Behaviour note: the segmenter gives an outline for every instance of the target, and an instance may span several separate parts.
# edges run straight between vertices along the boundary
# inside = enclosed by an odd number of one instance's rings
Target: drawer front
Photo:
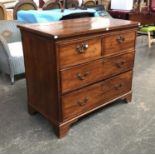
[[[65,120],[70,119],[86,112],[101,105],[122,95],[130,91],[131,90],[132,78],[132,72],[130,71],[131,72],[127,72],[120,75],[104,81],[85,88],[75,92],[62,96],[62,103],[63,119]]]
[[[135,44],[136,32],[134,31],[128,31],[126,32],[121,32],[113,34],[114,35],[105,36],[102,41],[102,45],[103,51],[102,51],[104,56],[106,56],[119,53],[124,51],[127,50],[134,50],[135,46]]]
[[[81,87],[92,83],[112,76],[128,70],[132,69],[134,61],[134,53],[129,53],[118,56],[116,56],[114,57],[101,60],[94,61],[86,64],[74,67],[61,71],[61,82],[62,92],[64,93],[68,91],[76,89]]]
[[[72,65],[79,64],[86,61],[95,59],[101,56],[101,39],[99,38],[95,38],[93,39],[85,40],[77,42],[67,45],[63,45],[59,47],[60,65],[61,68]]]

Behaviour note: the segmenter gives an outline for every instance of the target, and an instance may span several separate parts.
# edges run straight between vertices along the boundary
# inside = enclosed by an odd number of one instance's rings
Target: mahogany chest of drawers
[[[58,137],[63,137],[69,129],[71,124],[81,117],[97,109],[118,99],[124,99],[127,101],[131,101],[132,78],[135,50],[135,44],[137,29],[137,23],[135,22],[99,17],[94,17],[92,18],[83,18],[43,24],[34,24],[18,25],[21,31],[23,44],[25,62],[26,76],[28,95],[28,109],[31,114],[38,112],[51,121]]]

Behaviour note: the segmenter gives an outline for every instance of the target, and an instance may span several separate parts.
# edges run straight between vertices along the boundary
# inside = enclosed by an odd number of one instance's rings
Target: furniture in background
[[[63,13],[61,9],[55,9],[51,10],[47,10],[41,11],[43,10],[39,10],[35,11],[37,10],[24,11],[22,10],[18,12],[18,14],[17,19],[22,22],[27,23],[45,23],[54,21],[58,21],[58,20],[62,19],[62,17],[70,14],[85,13],[92,13],[95,15],[93,16],[98,16],[97,12],[93,9],[82,10],[80,9],[65,9],[64,8]]]
[[[62,137],[66,135],[72,123],[76,122],[81,117],[118,99],[123,99],[129,102],[131,101],[132,91],[132,79],[134,62],[135,48],[135,44],[138,23],[136,22],[100,17],[95,17],[91,18],[84,18],[67,20],[39,25],[28,24],[19,26],[21,31],[25,62],[26,72],[26,78],[28,94],[28,109],[30,114],[33,114],[37,112],[41,113],[46,118],[51,121],[58,137]]]
[[[39,0],[39,8],[42,8],[43,6],[48,0]],[[52,2],[58,2],[60,0],[49,0]]]
[[[151,33],[155,32],[155,26],[145,26],[141,28],[140,28],[139,32],[142,32],[147,33],[148,37],[148,47],[151,48],[151,45],[154,41],[155,43],[155,38],[153,38],[151,37]]]
[[[136,21],[140,22],[142,25],[150,24],[154,24],[155,22],[155,13],[154,8],[155,4],[155,0],[133,0],[133,9],[131,10],[118,10],[110,9],[109,12],[112,17],[116,18],[129,20]]]
[[[133,11],[129,13],[129,20],[138,21],[143,25],[146,25],[155,24],[155,0],[138,0],[140,1],[136,0],[138,1],[137,4],[138,4],[136,9],[136,6]]]
[[[18,74],[24,73],[25,71],[23,55],[22,45],[21,41],[21,37],[19,29],[17,28],[17,24],[19,24],[19,22],[17,21],[5,20],[3,21],[4,20],[0,21],[0,71],[9,75],[10,75],[12,85],[14,82],[14,76]]]
[[[133,9],[133,1],[135,0],[130,0],[126,1],[126,0],[125,1],[119,0],[111,0],[111,5],[109,11],[110,15],[114,18],[125,19],[129,19],[129,14]]]
[[[110,14],[109,14],[107,10],[106,12],[106,9],[103,4],[96,4],[94,1],[86,1],[86,3],[83,3],[82,8],[85,9],[92,9],[96,10],[97,14],[100,16],[105,16],[109,18],[111,18]],[[93,2],[91,4],[89,3],[89,5],[87,5],[87,2],[91,2]]]
[[[38,9],[36,4],[31,0],[25,0],[18,2],[15,6],[13,11],[13,15],[14,19],[17,19],[17,12],[20,10],[37,10]]]
[[[18,0],[0,0],[0,2],[4,5],[6,9],[13,9],[16,4],[17,2],[18,4]]]
[[[65,5],[64,3],[65,8],[68,8],[66,9],[71,8],[78,8],[79,6],[79,1],[77,0],[66,0],[64,1]]]
[[[87,1],[83,3],[84,7],[95,6],[96,4],[96,2],[92,0],[88,0],[90,1]]]
[[[155,12],[155,0],[150,0],[150,6],[149,6],[151,11],[154,12]]]
[[[6,18],[6,11],[5,7],[1,2],[0,5],[0,20],[5,20]]]
[[[81,13],[74,13],[67,15],[63,16],[60,20],[65,20],[79,18],[83,18],[90,17],[94,17],[94,13],[88,12],[85,12]]]
[[[110,8],[110,4],[111,0],[97,0],[97,4],[99,5],[103,5],[106,10],[109,10]]]
[[[112,9],[108,10],[109,14],[114,18],[121,19],[129,20],[129,15],[130,11],[120,10],[110,10]]]
[[[91,1],[89,0],[51,0],[49,1],[56,2],[60,2],[64,8],[75,8],[79,7],[88,1]],[[105,9],[108,10],[110,5],[110,0],[91,0],[93,1],[97,4],[100,5],[104,5]],[[45,0],[39,0],[39,7],[42,8],[45,3]]]
[[[61,7],[61,3],[59,2],[53,2],[51,0],[47,1],[43,6],[42,9],[45,10],[56,9],[60,9]]]
[[[38,10],[39,8],[39,0],[32,0],[37,6]]]
[[[6,17],[7,15],[6,19],[9,20],[13,20],[13,9],[6,9]]]
[[[141,34],[141,32],[147,33],[148,37],[148,45],[150,49],[152,43],[153,43],[155,39],[150,38],[152,33],[154,37],[155,35],[154,26],[147,26],[150,25],[154,25],[155,23],[155,0],[133,0],[133,6],[132,10],[109,10],[110,15],[115,18],[125,19],[134,21],[138,21],[140,23],[139,25],[145,26],[139,29],[139,34]],[[114,0],[118,2],[117,3],[119,6],[118,0]],[[126,3],[126,1],[122,1],[125,3]]]
[[[39,0],[39,8],[43,8],[41,7],[45,4],[44,0]]]

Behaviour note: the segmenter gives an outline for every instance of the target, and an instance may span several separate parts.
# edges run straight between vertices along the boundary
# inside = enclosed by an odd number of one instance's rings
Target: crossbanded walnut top
[[[33,31],[33,32],[52,37],[56,39],[61,38],[69,37],[84,34],[89,34],[93,33],[109,31],[110,30],[120,29],[124,28],[123,29],[127,28],[132,27],[134,28],[138,26],[138,23],[136,22],[124,20],[110,18],[104,17],[91,17],[87,18],[83,18],[73,19],[55,22],[48,23],[34,24],[28,24],[18,25],[21,29],[25,29],[29,31]]]

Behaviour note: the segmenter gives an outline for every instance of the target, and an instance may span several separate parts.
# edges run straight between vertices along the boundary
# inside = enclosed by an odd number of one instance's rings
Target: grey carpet
[[[151,49],[148,49],[146,45],[146,39],[144,42],[141,36],[137,44],[137,50],[135,60],[133,87],[133,96],[132,103],[128,104],[121,101],[116,102],[81,119],[71,127],[67,136],[62,139],[57,138],[54,133],[51,124],[43,117],[39,114],[31,117],[27,112],[27,106],[26,87],[24,79],[17,80],[14,85],[10,85],[9,80],[6,76],[0,75],[0,153],[155,153],[155,45],[153,45]]]

